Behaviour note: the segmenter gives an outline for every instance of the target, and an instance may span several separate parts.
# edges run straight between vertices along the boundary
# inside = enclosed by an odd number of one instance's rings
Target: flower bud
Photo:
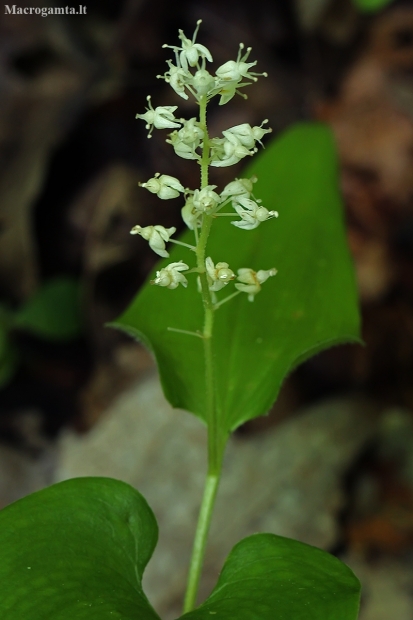
[[[214,91],[216,84],[215,78],[205,69],[200,69],[193,75],[192,85],[195,90],[199,96],[202,96],[210,94]]]
[[[229,267],[228,263],[224,262],[219,262],[215,265],[210,257],[208,257],[205,262],[209,286],[209,289],[214,292],[216,292],[220,290],[228,284],[232,280],[235,278],[235,274]]]
[[[160,199],[170,199],[178,197],[180,192],[184,192],[185,190],[179,180],[174,177],[167,175],[160,175],[160,173],[156,173],[154,177],[145,182],[140,184],[143,187],[152,193],[157,194]]]
[[[217,193],[213,191],[216,187],[216,185],[210,185],[200,190],[195,190],[193,196],[193,203],[194,207],[198,212],[210,214],[219,204],[221,199]]]

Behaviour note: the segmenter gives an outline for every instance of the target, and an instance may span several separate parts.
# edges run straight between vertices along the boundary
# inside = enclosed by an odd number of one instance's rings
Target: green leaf
[[[60,483],[26,497],[0,511],[0,616],[8,620],[134,620],[160,620],[142,591],[142,575],[156,545],[158,529],[153,514],[143,497],[133,488],[122,482],[106,478],[77,478]],[[182,620],[208,620],[215,615],[222,620],[316,620],[356,620],[361,586],[349,568],[325,552],[296,541],[269,534],[258,534],[245,539],[236,545],[227,559],[216,586],[208,599],[197,609],[183,616]]]
[[[15,315],[14,326],[23,329],[43,338],[53,340],[65,340],[73,338],[79,335],[82,329],[80,311],[79,296],[79,283],[72,278],[60,277],[51,280],[45,283],[27,303],[23,305]]]
[[[349,568],[336,558],[323,551],[297,541],[269,534],[257,534],[243,540],[234,547],[225,564],[215,588],[207,600],[197,609],[182,616],[182,620],[210,620],[214,618],[221,620],[313,620],[357,620],[360,595],[360,585],[358,580]]]
[[[143,572],[156,544],[157,528],[154,516],[143,497],[128,484],[107,478],[78,478],[57,484],[22,499],[0,511],[0,617],[9,620],[137,620],[159,620],[143,593],[141,582]]]
[[[367,12],[376,12],[390,4],[394,0],[353,0],[354,4],[360,11]]]
[[[216,311],[213,340],[214,370],[217,386],[216,394],[219,431],[224,434],[250,419],[267,412],[276,398],[283,379],[300,362],[325,348],[346,341],[359,343],[359,318],[353,269],[346,242],[334,142],[330,131],[321,124],[301,124],[294,127],[268,146],[248,169],[246,175],[256,174],[259,180],[253,190],[267,208],[279,210],[279,219],[263,223],[256,230],[244,231],[230,225],[229,218],[217,218],[208,241],[207,253],[215,262],[227,261],[232,269],[250,267],[256,270],[277,267],[278,275],[266,282],[252,304],[244,293]],[[193,274],[188,288],[172,290],[146,285],[121,317],[114,324],[144,342],[155,353],[165,395],[172,405],[192,412],[205,420],[206,416],[204,378],[203,344],[200,338],[169,331],[168,327],[195,331],[203,329],[203,310]],[[181,259],[194,265],[193,252],[176,246],[169,257],[156,268]],[[193,242],[192,233],[188,232],[182,239]],[[221,294],[232,292],[229,285]]]

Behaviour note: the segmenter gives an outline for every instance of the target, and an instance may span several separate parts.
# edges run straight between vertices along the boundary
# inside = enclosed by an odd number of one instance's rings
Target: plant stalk
[[[216,474],[207,475],[204,493],[199,514],[197,527],[195,535],[187,587],[184,603],[183,613],[186,613],[194,609],[196,601],[205,552],[208,535],[220,477],[220,471]]]
[[[212,215],[204,214],[196,250],[197,264],[200,279],[204,312],[203,340],[205,369],[206,418],[208,429],[208,470],[198,519],[189,570],[187,588],[184,603],[184,613],[191,611],[195,606],[211,520],[220,478],[222,458],[225,444],[219,437],[216,402],[216,391],[213,360],[213,341],[214,307],[208,283],[205,265],[205,256],[207,242],[213,220]],[[209,139],[206,120],[206,109],[207,101],[205,97],[200,102],[200,125],[204,132],[204,141],[201,162],[201,189],[205,188],[208,184],[209,152]]]

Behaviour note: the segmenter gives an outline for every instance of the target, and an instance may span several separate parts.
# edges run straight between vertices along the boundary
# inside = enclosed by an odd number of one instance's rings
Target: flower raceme
[[[213,60],[210,51],[196,40],[202,20],[198,20],[193,37],[189,38],[179,29],[180,46],[162,45],[173,50],[175,58],[167,61],[168,68],[164,75],[157,77],[165,80],[183,100],[193,96],[200,108],[199,119],[195,117],[187,119],[175,117],[177,106],[152,106],[151,97],[147,97],[148,105],[144,114],[137,114],[136,118],[144,120],[149,139],[154,129],[173,129],[166,141],[180,158],[196,161],[200,165],[202,183],[199,189],[192,190],[184,187],[178,179],[170,175],[157,173],[147,181],[139,184],[163,200],[175,199],[183,194],[185,203],[181,210],[182,219],[187,227],[194,232],[196,245],[192,246],[170,238],[176,231],[175,227],[167,229],[159,225],[142,227],[137,225],[131,231],[149,242],[149,246],[161,257],[169,257],[165,244],[171,242],[186,246],[195,251],[198,263],[192,268],[184,261],[174,262],[157,271],[152,284],[175,290],[180,284],[186,288],[188,283],[185,273],[197,273],[199,282],[203,277],[203,295],[209,294],[214,308],[240,293],[246,293],[249,301],[253,301],[262,284],[278,272],[275,268],[255,271],[250,268],[240,268],[237,277],[227,262],[222,261],[215,263],[211,257],[204,258],[209,229],[214,220],[220,216],[240,217],[230,223],[241,230],[252,230],[268,220],[278,217],[277,211],[267,209],[253,194],[253,188],[256,178],[240,178],[228,183],[220,194],[216,185],[208,184],[208,167],[228,167],[257,152],[257,144],[263,146],[262,140],[272,129],[263,127],[269,120],[264,120],[258,127],[245,123],[223,130],[222,137],[209,137],[206,123],[206,110],[208,102],[215,96],[219,96],[219,105],[225,105],[237,94],[247,97],[239,90],[257,81],[258,77],[268,75],[252,71],[257,61],[248,62],[251,50],[240,43],[237,59],[225,63],[212,74],[206,67]],[[216,293],[235,280],[236,292],[217,302]],[[230,212],[223,212],[224,207],[229,207]]]

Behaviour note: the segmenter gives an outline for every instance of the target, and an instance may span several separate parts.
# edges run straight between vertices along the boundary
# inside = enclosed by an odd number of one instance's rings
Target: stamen
[[[202,19],[198,19],[200,20],[197,20],[197,25],[195,30],[194,33],[192,41],[194,44],[201,24],[202,23]]]

